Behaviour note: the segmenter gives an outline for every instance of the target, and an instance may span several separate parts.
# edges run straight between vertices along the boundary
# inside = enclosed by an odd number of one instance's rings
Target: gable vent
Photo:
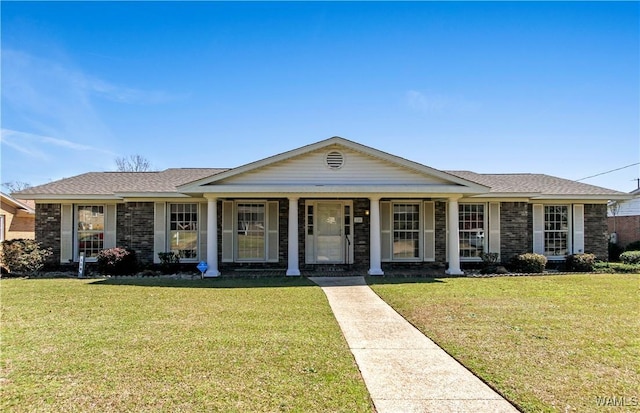
[[[330,151],[326,156],[326,162],[327,166],[331,169],[338,169],[342,167],[344,163],[344,158],[342,153],[337,151]]]

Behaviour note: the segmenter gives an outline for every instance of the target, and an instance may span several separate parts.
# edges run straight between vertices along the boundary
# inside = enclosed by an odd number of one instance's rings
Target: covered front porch
[[[436,201],[412,198],[392,202],[388,198],[372,197],[319,197],[315,195],[303,198],[291,196],[283,199],[257,201],[255,196],[248,201],[243,198],[218,198],[206,193],[208,217],[217,217],[217,219],[207,219],[206,244],[207,277],[219,276],[221,271],[237,273],[245,272],[284,273],[289,276],[328,274],[341,275],[383,275],[387,272],[412,274],[439,273],[443,271],[449,275],[461,275],[458,232],[458,196]],[[268,214],[282,223],[279,227],[272,222],[256,224],[266,226],[265,232],[271,233],[271,239],[261,241],[267,249],[278,250],[266,252],[264,260],[248,260],[238,256],[238,245],[242,242],[232,237],[245,238],[245,231],[238,228],[250,227],[246,222],[230,223],[229,219],[236,219],[235,213],[249,202],[254,205],[277,204]],[[416,213],[392,210],[390,205],[415,208]],[[437,214],[435,204],[443,205]],[[260,265],[268,262],[272,265]]]

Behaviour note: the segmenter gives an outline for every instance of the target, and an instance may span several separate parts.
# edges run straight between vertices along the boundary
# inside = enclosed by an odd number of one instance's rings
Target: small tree
[[[16,192],[26,189],[30,188],[32,186],[28,183],[19,181],[8,181],[8,182],[1,183],[2,187],[6,188],[9,193]]]
[[[131,155],[128,157],[117,157],[115,160],[117,167],[118,172],[145,172],[150,170],[151,168],[150,162],[145,158],[140,155],[136,154],[137,155]]]

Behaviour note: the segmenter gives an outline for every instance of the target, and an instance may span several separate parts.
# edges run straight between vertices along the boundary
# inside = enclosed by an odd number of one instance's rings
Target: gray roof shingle
[[[543,174],[517,173],[509,174],[480,174],[469,171],[445,171],[445,172],[476,183],[487,186],[491,188],[490,193],[503,194],[513,193],[520,194],[533,193],[547,195],[620,195],[622,192],[570,180]]]
[[[30,188],[19,192],[20,196],[37,195],[112,195],[116,193],[167,193],[176,192],[176,187],[193,181],[217,174],[227,170],[226,168],[173,168],[162,171],[152,172],[91,172]]]

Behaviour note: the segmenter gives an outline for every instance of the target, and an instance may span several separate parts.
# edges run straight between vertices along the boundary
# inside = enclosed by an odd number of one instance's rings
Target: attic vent
[[[327,166],[331,169],[338,169],[342,167],[344,163],[344,158],[342,153],[337,151],[330,151],[326,156],[326,162]]]

